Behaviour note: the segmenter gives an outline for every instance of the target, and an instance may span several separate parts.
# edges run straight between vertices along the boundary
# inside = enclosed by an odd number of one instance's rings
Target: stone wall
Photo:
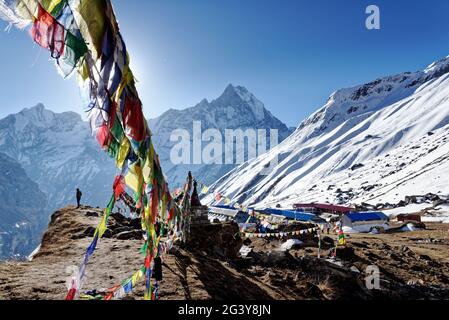
[[[232,221],[232,222],[200,224],[200,223],[190,225],[190,233],[187,239],[186,244],[187,249],[192,250],[198,250],[203,251],[213,256],[224,258],[232,259],[236,258],[241,247],[242,247],[243,241],[240,236],[238,225]]]

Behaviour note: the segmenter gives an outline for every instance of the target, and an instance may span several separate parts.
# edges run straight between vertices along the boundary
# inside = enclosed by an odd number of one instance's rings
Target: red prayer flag
[[[117,200],[125,191],[125,181],[123,176],[117,176],[114,181],[113,186],[114,194]]]
[[[76,289],[72,288],[71,288],[68,293],[65,299],[66,300],[74,300],[75,295],[76,293]]]
[[[167,221],[171,221],[173,219],[174,215],[174,208],[171,208],[169,211],[169,212],[168,216]]]
[[[97,140],[99,144],[102,148],[108,147],[111,141],[112,136],[111,135],[108,126],[105,124],[103,124],[98,130],[96,136]]]
[[[148,254],[145,259],[144,265],[147,270],[149,269],[151,264],[152,258],[152,256]]]
[[[145,138],[146,134],[145,119],[142,112],[142,106],[140,100],[131,93],[127,92],[125,99],[125,104],[123,114],[123,122],[125,131],[127,135],[137,142],[141,142]]]
[[[39,3],[38,10],[38,17],[34,22],[32,28],[30,29],[30,33],[35,42],[37,43],[42,47],[50,50],[52,57],[56,59],[60,58],[64,54],[65,40],[65,32],[64,27],[55,20],[51,14],[49,14]]]

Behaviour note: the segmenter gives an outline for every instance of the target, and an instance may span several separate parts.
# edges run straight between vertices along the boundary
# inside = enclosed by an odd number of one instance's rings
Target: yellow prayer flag
[[[98,229],[99,238],[101,238],[105,232],[107,228],[107,223],[105,218],[103,218],[103,219],[98,227],[97,231]]]
[[[125,177],[125,181],[128,187],[129,187],[135,192],[140,194],[141,190],[142,190],[143,180],[142,171],[140,167],[136,165],[135,165],[130,168],[130,169],[128,173]]]
[[[146,160],[142,169],[142,173],[145,183],[150,184],[152,184],[152,180],[154,177],[154,160],[155,152],[153,144],[151,142],[147,155]]]
[[[125,177],[125,181],[127,186],[131,188],[134,192],[137,192],[138,188],[138,180],[136,176],[133,173],[129,172]]]
[[[63,1],[61,0],[42,0],[42,6],[47,12],[51,13],[55,8],[58,5]]]
[[[116,164],[119,169],[122,169],[124,163],[128,154],[130,149],[130,145],[129,140],[125,137],[123,137],[121,142],[120,145],[118,153],[116,159]]]
[[[106,27],[105,19],[106,15],[107,1],[103,0],[98,0],[94,1],[90,0],[78,0],[78,6],[73,12],[75,19],[78,24],[81,33],[94,57],[92,58],[96,59],[100,58],[102,50],[102,45]]]
[[[140,280],[143,276],[143,274],[141,270],[137,271],[132,277],[132,286],[134,287]]]
[[[122,79],[115,94],[115,101],[116,101],[119,106],[120,104],[120,99],[122,96],[123,90],[130,84],[134,81],[134,78],[132,73],[128,65],[124,65],[122,73],[123,74]]]
[[[202,194],[207,194],[209,190],[210,189],[206,186],[204,186],[201,191]]]

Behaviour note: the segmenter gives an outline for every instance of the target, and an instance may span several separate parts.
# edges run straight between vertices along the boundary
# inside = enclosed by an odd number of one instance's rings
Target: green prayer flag
[[[86,54],[88,49],[84,41],[80,39],[75,36],[70,32],[66,32],[64,57],[63,58],[65,63],[74,67],[75,67],[80,58]]]

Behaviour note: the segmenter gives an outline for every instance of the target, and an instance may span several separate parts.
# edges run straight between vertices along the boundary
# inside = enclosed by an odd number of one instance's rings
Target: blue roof
[[[352,221],[367,221],[384,220],[388,220],[388,217],[382,212],[352,212],[345,215]]]
[[[235,210],[236,208],[232,206],[226,205],[214,205],[213,207],[225,209],[230,209]]]
[[[319,220],[321,219],[314,214],[306,213],[290,210],[285,210],[268,208],[261,211],[261,212],[266,214],[275,215],[286,216],[284,217],[300,221],[312,221]]]
[[[213,207],[225,209],[238,210],[242,212],[241,209],[234,207],[236,206],[224,205],[213,205]],[[255,208],[250,207],[249,207],[246,209],[250,210]]]

